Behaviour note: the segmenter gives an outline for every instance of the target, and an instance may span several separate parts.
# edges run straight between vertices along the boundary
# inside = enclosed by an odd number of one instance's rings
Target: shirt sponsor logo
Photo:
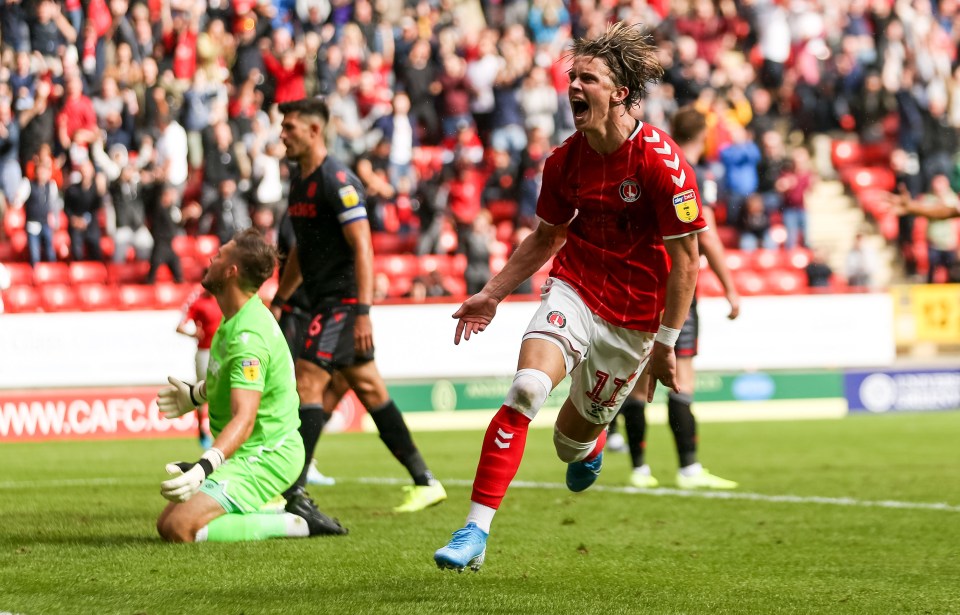
[[[683,222],[693,222],[699,214],[699,207],[696,200],[694,189],[690,189],[673,196],[673,203],[678,219]]]
[[[359,195],[355,187],[351,185],[341,187],[341,188],[337,191],[344,206],[348,208],[353,207],[358,205],[360,201]]]
[[[619,190],[622,200],[629,203],[629,202],[636,202],[640,195],[640,188],[638,183],[632,179],[627,179],[621,183]]]
[[[246,359],[241,362],[243,376],[248,381],[253,382],[259,380],[260,376],[260,362],[256,359]]]
[[[552,325],[559,328],[564,328],[566,323],[566,318],[561,312],[557,311],[551,311],[547,316],[547,322]]]
[[[301,218],[306,217],[311,218],[316,217],[316,205],[312,203],[296,203],[289,206],[288,210],[291,217]]]

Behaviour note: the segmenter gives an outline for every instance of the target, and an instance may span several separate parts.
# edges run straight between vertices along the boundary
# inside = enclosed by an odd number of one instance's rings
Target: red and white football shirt
[[[214,336],[223,318],[222,313],[215,297],[208,293],[201,293],[188,300],[183,319],[185,321],[192,320],[203,334],[198,339],[198,350],[209,350]]]
[[[701,215],[700,198],[694,172],[673,140],[661,130],[639,122],[635,131],[616,152],[604,155],[592,150],[582,133],[576,132],[546,160],[537,212],[541,219],[552,225],[570,223],[565,244],[555,258],[550,275],[570,283],[590,309],[607,322],[625,328],[649,332],[657,331],[665,300],[669,260],[663,241],[702,231],[707,227]]]

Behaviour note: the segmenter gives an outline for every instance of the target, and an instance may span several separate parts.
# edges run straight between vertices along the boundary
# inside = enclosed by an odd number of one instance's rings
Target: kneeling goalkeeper
[[[206,379],[192,386],[170,376],[171,386],[159,391],[159,410],[168,418],[179,417],[207,401],[213,445],[196,463],[174,462],[165,467],[173,477],[161,483],[161,493],[169,502],[156,523],[162,539],[173,542],[262,540],[267,538],[346,534],[347,530],[320,511],[304,493],[288,501],[282,514],[259,512],[263,505],[286,490],[300,476],[305,450],[299,433],[298,401],[291,355],[275,319],[256,293],[263,282],[271,276],[276,266],[276,253],[257,230],[241,231],[214,256],[201,284],[216,297],[225,318],[213,339]]]

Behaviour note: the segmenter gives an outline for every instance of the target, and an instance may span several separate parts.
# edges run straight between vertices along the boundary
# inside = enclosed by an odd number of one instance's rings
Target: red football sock
[[[523,454],[530,419],[509,406],[503,405],[491,421],[485,434],[471,499],[472,501],[497,510],[508,487],[518,470]]]
[[[605,445],[607,438],[607,430],[605,429],[600,432],[598,437],[597,442],[594,448],[584,459],[584,461],[589,461],[595,459],[602,451]]]

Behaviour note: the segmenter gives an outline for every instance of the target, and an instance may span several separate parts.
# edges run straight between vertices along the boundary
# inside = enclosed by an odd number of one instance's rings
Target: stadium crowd
[[[354,168],[367,189],[367,204],[379,254],[461,255],[452,269],[403,280],[379,271],[379,297],[457,294],[477,290],[533,226],[544,160],[572,131],[564,56],[572,37],[596,35],[612,19],[651,27],[666,76],[642,104],[642,119],[663,128],[677,107],[692,105],[708,118],[706,202],[715,202],[724,244],[743,251],[804,248],[808,240],[805,199],[817,177],[809,145],[814,135],[845,133],[862,147],[878,146],[896,181],[915,197],[937,190],[940,198],[955,198],[960,185],[956,155],[960,122],[960,13],[956,0],[650,0],[206,0],[6,0],[0,7],[0,260],[150,262],[147,284],[167,265],[175,282],[196,277],[197,262],[182,266],[178,238],[214,235],[225,242],[237,231],[254,225],[273,237],[284,213],[288,185],[276,103],[325,94],[332,112],[328,138],[331,151]],[[892,240],[901,248],[908,274],[917,273],[917,238],[929,251],[931,278],[937,264],[956,280],[957,234],[951,222],[928,224],[923,238],[904,215]]]

